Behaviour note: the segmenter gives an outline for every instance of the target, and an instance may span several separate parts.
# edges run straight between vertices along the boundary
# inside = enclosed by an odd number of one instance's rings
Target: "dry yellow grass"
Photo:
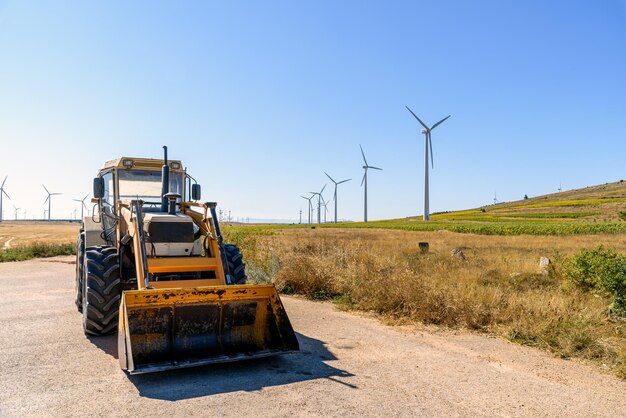
[[[391,322],[415,322],[472,329],[501,336],[520,343],[544,348],[562,357],[578,357],[606,365],[622,375],[626,375],[626,322],[610,315],[607,309],[611,301],[603,296],[584,292],[570,285],[561,275],[560,268],[564,259],[582,248],[590,248],[602,244],[626,253],[626,244],[621,236],[607,235],[555,237],[531,236],[487,236],[442,232],[413,232],[386,230],[301,229],[281,231],[273,235],[241,235],[237,238],[247,260],[250,275],[261,281],[273,280],[281,291],[303,294],[313,298],[335,298],[343,307],[376,312]],[[548,277],[537,273],[540,255],[552,258],[554,268]],[[466,257],[465,261],[450,256],[452,248],[461,248]],[[422,255],[417,245],[421,241],[430,242],[430,252]]]
[[[10,240],[9,246],[12,247],[29,245],[38,242],[56,244],[74,243],[80,227],[79,223],[59,222],[20,222],[5,221],[0,224],[0,248],[4,247],[6,243]]]

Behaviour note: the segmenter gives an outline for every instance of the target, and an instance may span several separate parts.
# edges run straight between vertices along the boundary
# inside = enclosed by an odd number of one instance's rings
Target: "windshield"
[[[139,170],[118,170],[119,192],[119,200],[141,199],[146,203],[156,203],[160,204],[162,187],[161,184],[161,171]],[[169,177],[169,192],[176,193],[182,196],[183,192],[183,173],[170,172]]]

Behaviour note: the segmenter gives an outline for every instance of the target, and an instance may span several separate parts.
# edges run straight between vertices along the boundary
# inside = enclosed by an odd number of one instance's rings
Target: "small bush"
[[[19,246],[0,251],[0,262],[24,261],[35,258],[42,258],[63,255],[71,255],[75,254],[75,249],[74,244],[53,244],[36,242],[27,246]]]
[[[621,210],[618,214],[620,219],[625,220],[626,222],[626,210],[622,211]]]
[[[618,254],[616,251],[601,246],[591,250],[582,250],[571,259],[567,264],[565,270],[566,276],[576,285],[585,290],[597,290],[613,297],[612,311],[623,316],[626,312],[626,256]]]

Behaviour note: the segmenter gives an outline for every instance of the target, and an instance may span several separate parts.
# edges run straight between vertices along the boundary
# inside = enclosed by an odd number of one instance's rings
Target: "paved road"
[[[82,334],[80,317],[73,304],[73,266],[69,257],[0,265],[1,304],[0,316],[0,416],[169,416],[469,416],[626,416],[626,383],[592,367],[553,358],[543,353],[495,339],[463,333],[440,332],[383,326],[373,319],[337,311],[331,305],[284,297],[284,302],[301,344],[302,353],[278,358],[128,377],[117,365],[115,336],[89,339]]]

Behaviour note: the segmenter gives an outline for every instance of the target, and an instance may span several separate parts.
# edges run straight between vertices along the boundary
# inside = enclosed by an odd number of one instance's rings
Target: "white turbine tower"
[[[85,201],[89,195],[88,193],[83,199],[73,199],[73,201],[81,203],[81,222],[84,218],[84,209],[86,208]]]
[[[325,184],[322,189],[318,192],[310,192],[313,196],[317,195],[318,197],[318,201],[317,218],[318,222],[316,223],[320,224],[321,222],[321,211],[322,203],[323,199],[322,194],[324,190],[327,185]]]
[[[334,222],[336,225],[337,221],[337,189],[338,185],[347,182],[351,180],[351,179],[344,180],[337,182],[331,177],[328,173],[324,172],[327,177],[334,183],[334,197],[333,195],[334,203]]]
[[[329,202],[325,201],[322,196],[322,205],[324,208],[324,223],[327,223],[327,214],[328,210],[327,206]]]
[[[425,123],[420,120],[414,112],[407,106],[405,106],[407,109],[423,127],[422,132],[425,136],[425,153],[424,157],[425,177],[424,200],[424,214],[423,218],[425,222],[430,219],[429,208],[429,172],[428,168],[429,152],[430,154],[431,165],[434,169],[434,162],[432,152],[432,148],[431,131],[450,117],[452,115],[449,115],[433,125],[430,129]]]
[[[368,203],[367,194],[367,177],[368,169],[382,170],[381,168],[370,166],[367,162],[363,149],[361,145],[359,145],[361,150],[362,156],[364,160],[365,165],[363,167],[364,171],[364,175],[362,181],[361,186],[365,185],[364,190],[364,222],[368,222],[368,214],[367,201]]]
[[[311,224],[312,210],[312,204],[311,200],[312,200],[314,196],[307,197],[303,196],[300,196],[304,199],[307,200],[309,205],[308,216],[308,224]]]
[[[0,222],[4,221],[3,220],[3,213],[4,215],[3,208],[3,198],[4,194],[9,200],[11,200],[9,196],[4,189],[4,185],[8,177],[9,176],[5,176],[5,178],[0,186]]]
[[[51,197],[55,195],[59,195],[62,193],[53,193],[49,192],[47,188],[42,184],[43,187],[48,195],[44,203],[48,202],[48,220],[51,220]]]
[[[496,192],[494,192],[494,196],[493,201],[494,201],[494,205],[496,205],[498,201]]]

